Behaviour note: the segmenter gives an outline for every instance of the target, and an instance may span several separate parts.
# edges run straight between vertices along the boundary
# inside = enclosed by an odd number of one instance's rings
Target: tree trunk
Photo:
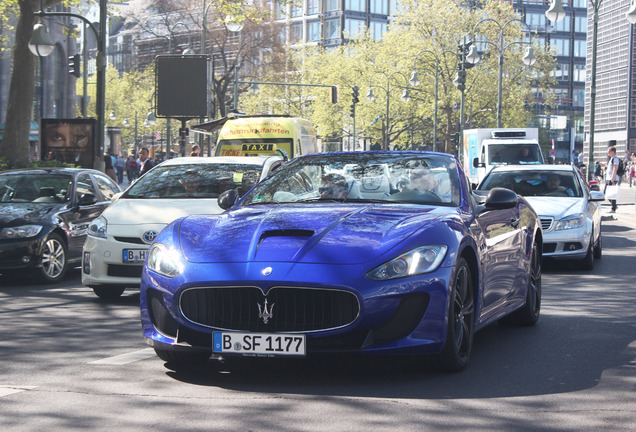
[[[15,164],[24,164],[28,161],[30,150],[29,141],[30,123],[32,116],[32,108],[35,80],[34,76],[35,66],[35,56],[28,50],[28,43],[31,37],[35,20],[34,12],[39,9],[39,0],[19,0],[20,14],[16,29],[15,44],[13,54],[13,68],[10,85],[4,136],[0,148],[0,154]]]

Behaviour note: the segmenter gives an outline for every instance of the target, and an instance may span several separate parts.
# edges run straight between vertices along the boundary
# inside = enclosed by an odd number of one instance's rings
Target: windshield
[[[323,154],[295,159],[257,187],[242,201],[241,205],[247,205],[269,203],[296,203],[324,201],[407,203],[458,206],[460,201],[458,170],[454,159],[439,155],[417,154],[347,153],[345,154]]]
[[[500,163],[507,164],[542,164],[543,162],[542,155],[538,146],[530,144],[524,145],[501,143],[503,144],[490,144],[488,147],[488,161],[492,164]]]
[[[570,171],[506,171],[504,172],[491,172],[480,186],[479,190],[487,190],[497,187],[502,187],[510,189],[522,196],[549,196],[572,197],[583,197],[582,189],[578,180],[574,173]]]
[[[68,201],[70,196],[69,191],[72,187],[72,177],[67,175],[39,174],[18,173],[14,174],[0,175],[0,191],[1,203],[9,202],[18,203],[22,202],[45,203],[62,203]]]
[[[253,164],[202,163],[200,164],[166,165],[160,165],[154,168],[136,182],[123,194],[122,198],[167,199],[196,198],[216,198],[223,192],[230,189],[238,189],[240,196],[244,194],[260,180],[262,166]]]

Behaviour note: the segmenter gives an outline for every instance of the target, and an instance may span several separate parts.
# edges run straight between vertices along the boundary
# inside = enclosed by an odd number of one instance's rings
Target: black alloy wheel
[[[474,316],[475,312],[474,301],[474,283],[470,268],[466,260],[462,257],[458,262],[451,293],[451,301],[449,302],[448,325],[446,341],[444,348],[438,358],[438,365],[441,370],[449,372],[457,372],[463,370],[468,364],[472,349],[474,328]]]
[[[598,241],[596,243],[594,249],[594,258],[596,259],[600,259],[602,256],[602,235],[599,235]]]
[[[588,246],[587,252],[585,257],[582,260],[582,265],[583,269],[589,271],[593,270],[594,266],[594,233],[592,232]]]

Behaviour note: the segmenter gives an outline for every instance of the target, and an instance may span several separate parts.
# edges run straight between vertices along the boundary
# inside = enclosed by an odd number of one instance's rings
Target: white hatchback
[[[224,212],[218,205],[217,199],[222,192],[231,189],[238,189],[240,197],[284,162],[280,156],[260,157],[192,157],[171,159],[159,164],[139,179],[111,203],[102,214],[90,224],[83,250],[82,271],[82,283],[92,288],[97,296],[104,298],[117,298],[128,288],[139,287],[142,268],[150,245],[158,233],[171,222],[180,217],[193,214],[216,214]]]

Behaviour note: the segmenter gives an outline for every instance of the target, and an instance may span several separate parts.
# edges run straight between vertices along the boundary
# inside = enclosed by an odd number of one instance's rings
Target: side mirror
[[[589,201],[604,201],[605,199],[605,197],[603,193],[599,191],[596,191],[592,190],[590,194],[590,198]]]
[[[473,167],[476,168],[479,166],[479,160],[476,156],[473,160]]]
[[[97,198],[94,194],[87,193],[80,195],[80,197],[78,203],[80,206],[91,205],[97,203]]]
[[[489,193],[484,204],[486,210],[505,209],[512,208],[516,206],[518,201],[518,195],[514,192],[509,189],[503,188],[492,188]]]
[[[238,201],[239,197],[239,193],[237,189],[230,189],[223,192],[218,198],[218,204],[220,208],[226,210],[230,208]]]

